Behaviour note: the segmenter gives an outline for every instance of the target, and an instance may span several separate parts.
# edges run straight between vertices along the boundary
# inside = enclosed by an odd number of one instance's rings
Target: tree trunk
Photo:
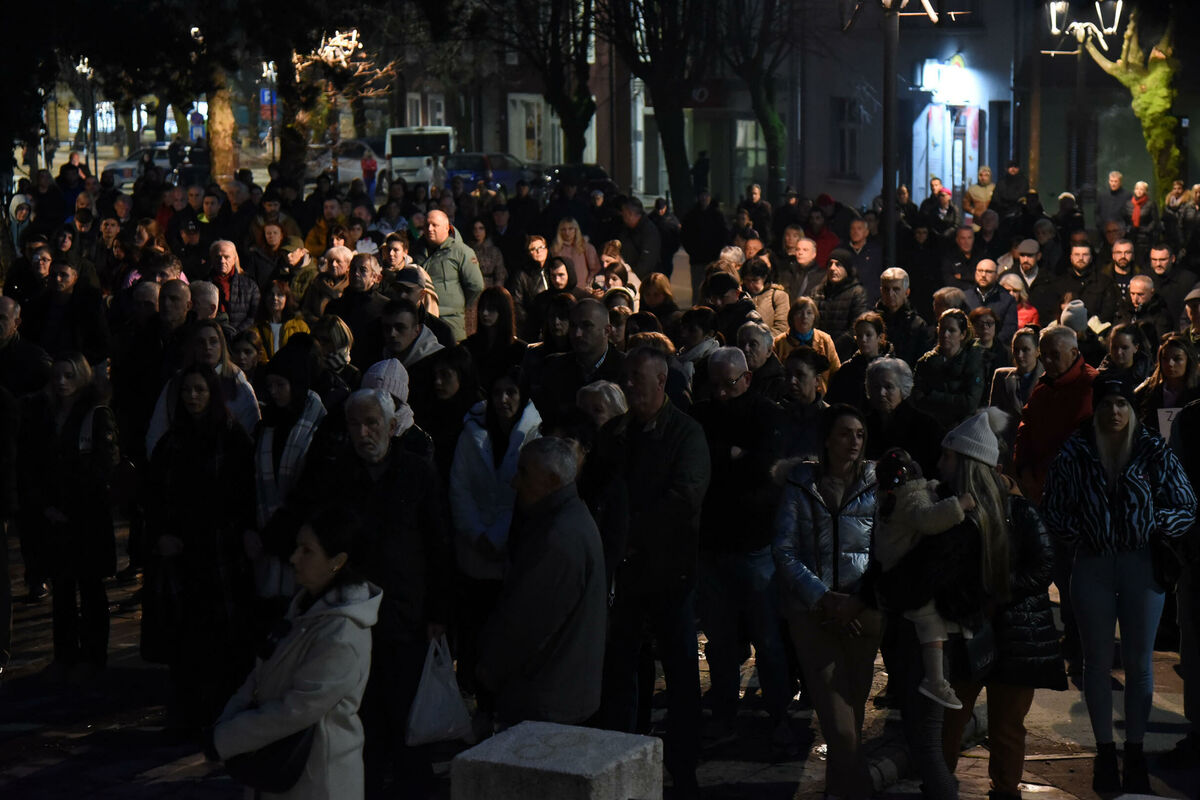
[[[226,74],[222,67],[215,66],[211,74],[212,78],[208,95],[208,141],[211,158],[211,166],[212,179],[221,186],[233,179],[238,165],[234,140],[235,132],[235,122],[233,114],[231,93]]]
[[[277,84],[278,102],[276,126],[279,143],[278,163],[282,177],[302,188],[309,130],[306,122],[301,119],[303,104],[301,94],[293,64],[290,58],[275,58],[278,67]]]
[[[185,101],[178,97],[171,97],[170,107],[176,124],[178,135],[182,137],[185,142],[190,141],[190,130],[189,107]]]
[[[155,139],[160,142],[167,140],[166,130],[167,110],[167,104],[165,100],[161,99],[156,99],[156,104],[154,112],[155,123],[154,121]]]
[[[351,110],[352,122],[356,138],[364,138],[368,135],[367,126],[366,105],[362,96],[359,92],[352,89],[347,92],[348,100]]]
[[[769,201],[774,205],[778,205],[783,193],[786,178],[785,169],[787,131],[778,111],[773,83],[769,78],[761,77],[757,80],[748,80],[747,85],[749,89],[752,108],[763,132],[766,147],[767,171],[765,193]],[[760,232],[768,236],[770,232]]]
[[[659,100],[668,92],[658,92],[651,89],[652,97],[667,169],[671,195],[670,204],[677,211],[690,209],[695,200],[693,187],[690,174],[690,164],[687,151],[685,117],[683,108],[676,98],[671,98],[664,103]]]

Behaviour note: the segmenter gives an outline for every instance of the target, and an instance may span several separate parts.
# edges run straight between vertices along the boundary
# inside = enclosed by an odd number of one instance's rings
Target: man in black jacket
[[[1118,293],[1114,281],[1099,271],[1093,263],[1093,252],[1089,244],[1073,244],[1069,253],[1069,267],[1067,273],[1056,281],[1056,290],[1060,298],[1069,293],[1072,299],[1080,299],[1084,304],[1089,316],[1097,316],[1103,322],[1113,322],[1116,310]]]
[[[884,320],[888,340],[892,345],[895,356],[913,367],[918,359],[931,349],[933,344],[927,323],[909,304],[910,282],[908,273],[900,268],[894,267],[884,271],[880,281],[880,300],[876,306],[876,310]]]
[[[1188,323],[1184,311],[1184,300],[1197,281],[1197,275],[1177,264],[1175,255],[1167,244],[1160,244],[1153,245],[1149,252],[1149,275],[1153,281],[1155,293],[1161,298],[1166,307],[1172,323],[1171,329],[1175,330]]]
[[[12,393],[15,398],[43,389],[50,377],[51,359],[47,353],[35,343],[21,337],[18,331],[21,324],[21,308],[18,302],[10,297],[0,297],[0,386]]]
[[[513,483],[518,511],[509,540],[511,564],[499,599],[481,636],[479,675],[496,693],[497,717],[508,726],[527,719],[581,725],[600,706],[607,591],[604,555],[598,528],[576,489],[577,454],[569,442],[558,437],[541,437],[523,446]]]
[[[109,355],[109,333],[103,300],[99,291],[78,283],[78,272],[75,266],[66,261],[56,261],[50,268],[48,292],[35,299],[27,310],[25,328],[31,339],[37,342],[53,357],[74,351],[82,352],[90,364],[99,367]]]
[[[571,352],[552,355],[547,358],[541,376],[534,401],[543,418],[553,422],[567,415],[576,406],[576,395],[579,389],[597,380],[616,382],[621,378],[624,355],[609,343],[609,337],[612,332],[608,310],[598,301],[592,298],[585,298],[571,307],[569,336]]]
[[[624,226],[620,236],[622,257],[628,263],[640,280],[645,280],[648,275],[660,269],[661,255],[661,242],[658,228],[647,218],[641,201],[634,197],[626,200],[621,210],[621,215]]]
[[[791,694],[787,679],[787,661],[771,586],[775,567],[771,554],[772,524],[779,492],[770,471],[783,456],[783,413],[768,398],[750,393],[750,372],[744,354],[735,347],[721,347],[709,357],[710,400],[697,404],[691,412],[703,428],[708,445],[713,477],[703,502],[700,524],[700,570],[697,604],[707,641],[705,652],[710,671],[715,724],[731,733],[738,700],[743,623],[754,647],[765,703],[781,740],[791,739],[786,710]]]
[[[373,254],[360,253],[351,258],[349,284],[341,296],[333,299],[326,305],[323,314],[340,317],[352,331],[354,342],[350,356],[352,363],[362,371],[378,360],[382,341],[379,322],[383,309],[388,303],[388,297],[379,290],[382,277],[382,266]]]
[[[652,631],[662,659],[667,688],[668,715],[664,758],[678,797],[695,798],[699,796],[695,770],[699,754],[700,692],[693,607],[700,509],[712,475],[705,434],[698,423],[678,410],[666,397],[668,357],[650,347],[638,347],[626,357],[624,385],[629,405],[629,413],[611,423],[610,436],[598,446],[612,452],[613,461],[625,474],[629,487],[630,521],[626,550],[615,577],[615,595],[610,614],[610,635],[606,656],[602,718],[606,727],[633,732],[638,710],[638,660],[647,627]]]

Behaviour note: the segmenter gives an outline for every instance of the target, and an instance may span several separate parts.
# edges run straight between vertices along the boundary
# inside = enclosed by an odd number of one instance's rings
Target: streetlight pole
[[[897,7],[884,7],[883,107],[883,171],[882,190],[884,237],[883,260],[885,268],[896,265],[897,245],[896,166],[896,125],[897,107],[896,84],[896,63],[899,40],[899,15]]]
[[[77,64],[75,68],[77,73],[86,79],[88,88],[89,100],[91,107],[91,129],[90,140],[93,159],[93,175],[98,177],[100,173],[98,159],[98,138],[97,115],[94,84],[94,71],[90,66],[88,58],[84,57]]]

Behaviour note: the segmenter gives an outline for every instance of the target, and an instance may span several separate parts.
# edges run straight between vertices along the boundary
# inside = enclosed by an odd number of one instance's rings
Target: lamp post
[[[1105,36],[1114,34],[1119,27],[1123,6],[1123,0],[1097,0],[1094,4],[1097,22],[1072,18],[1072,4],[1064,0],[1052,0],[1046,4],[1050,34],[1059,37],[1071,37],[1076,40],[1076,48],[1072,50],[1042,50],[1041,54],[1053,57],[1059,55],[1071,55],[1076,57],[1075,86],[1071,115],[1074,131],[1074,140],[1071,144],[1068,160],[1069,180],[1079,199],[1081,206],[1085,201],[1083,195],[1094,187],[1094,182],[1086,173],[1085,145],[1086,141],[1085,129],[1088,118],[1088,111],[1084,102],[1086,65],[1086,53],[1085,44],[1090,36],[1103,51],[1109,50]],[[1106,22],[1106,12],[1111,21]]]
[[[271,112],[270,121],[271,160],[276,161],[276,117],[277,95],[277,73],[275,61],[262,61],[262,77],[267,83],[270,94],[270,108]]]
[[[897,252],[897,222],[898,210],[896,204],[897,177],[896,160],[897,141],[896,128],[897,105],[896,84],[896,62],[899,44],[899,16],[910,0],[879,0],[884,15],[883,96],[883,121],[882,192],[884,236],[883,257],[885,266],[895,265]],[[850,5],[842,20],[843,33],[852,28],[863,5],[862,0],[858,0]],[[919,0],[924,12],[911,12],[911,15],[927,15],[935,24],[940,20],[931,0]]]
[[[87,137],[90,141],[93,159],[93,174],[99,176],[98,151],[98,133],[94,84],[94,71],[91,67],[87,57],[83,57],[75,66],[76,72],[86,80],[89,93],[89,101],[91,109],[90,122],[90,135]],[[86,125],[87,123],[81,120]]]

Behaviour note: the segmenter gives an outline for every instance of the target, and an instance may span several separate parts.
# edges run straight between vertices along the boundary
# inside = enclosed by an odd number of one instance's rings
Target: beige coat
[[[300,781],[286,794],[261,796],[294,800],[326,798],[363,798],[364,790],[362,751],[364,735],[357,711],[365,689],[370,668],[371,628],[376,622],[383,591],[371,584],[359,583],[332,590],[306,612],[299,613],[299,596],[293,601],[286,616],[294,624],[267,661],[259,660],[250,676],[226,706],[214,730],[214,745],[223,759],[256,749],[317,724],[312,750]]]
[[[875,557],[884,572],[891,570],[917,545],[922,537],[944,532],[963,521],[964,513],[957,497],[952,496],[938,501],[936,495],[937,482],[918,478],[910,479],[893,490],[895,505],[890,514],[885,518],[881,516],[877,524]]]

